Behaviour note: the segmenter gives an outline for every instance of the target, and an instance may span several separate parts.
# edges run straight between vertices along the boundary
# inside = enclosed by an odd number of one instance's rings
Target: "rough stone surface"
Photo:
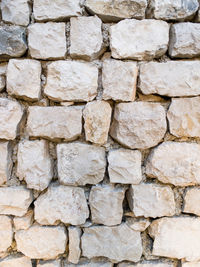
[[[140,21],[132,19],[126,19],[110,27],[110,44],[112,55],[112,57],[122,59],[148,60],[162,56],[167,50],[169,38],[169,27],[167,23],[163,21],[153,20],[144,20]]]
[[[26,35],[26,30],[24,27],[11,25],[12,26],[5,25],[4,26],[0,26],[0,59],[5,59],[3,60],[13,57],[19,57],[25,54],[26,50],[27,50]]]
[[[116,225],[121,223],[123,214],[123,208],[122,206],[124,198],[125,189],[122,187],[116,187],[112,185],[95,185],[97,186],[93,186],[90,192],[89,201],[91,213],[92,222],[96,224],[101,224],[105,225],[110,226]]]
[[[61,260],[52,260],[48,261],[40,261],[37,265],[37,267],[61,267]]]
[[[192,18],[195,14],[198,9],[199,5],[198,0],[183,0],[185,1],[179,0],[175,0],[177,1],[171,0],[150,0],[149,6],[147,11],[149,16],[157,19],[166,20],[181,21]]]
[[[102,256],[108,258],[114,262],[119,262],[125,260],[129,260],[135,262],[139,261],[142,254],[142,247],[140,233],[131,229],[124,223],[118,226],[109,227],[105,226],[95,226],[88,228],[84,228],[84,233],[82,237],[82,254],[88,258],[97,257]]]
[[[169,96],[171,97],[175,96],[194,96],[200,94],[200,74],[199,70],[200,66],[200,61],[169,61],[164,63],[153,62],[141,64],[140,69],[140,82],[139,86],[143,94],[157,94]]]
[[[14,217],[13,221],[15,229],[16,230],[25,230],[29,228],[32,224],[34,219],[33,217],[34,213],[33,215],[33,210],[29,210],[23,217]]]
[[[105,152],[105,148],[79,143],[73,143],[69,144],[57,144],[58,174],[59,181],[63,184],[68,185],[77,185],[94,184],[98,183],[103,180],[104,175],[106,166]]]
[[[150,227],[150,235],[154,238],[153,249],[153,255],[161,256],[165,257],[181,259],[185,259],[188,261],[196,261],[200,259],[200,218],[184,217],[180,217],[178,218],[164,218],[154,221]]]
[[[70,54],[72,58],[79,58],[87,60],[92,60],[96,58],[104,51],[103,46],[103,37],[101,27],[102,29],[102,23],[100,19],[98,17],[94,16],[95,17],[89,16],[91,17],[83,17],[71,18],[70,21],[71,28],[70,29]]]
[[[31,191],[27,189],[23,186],[12,186],[10,187],[0,187],[0,214],[10,215],[19,216],[24,216],[27,211],[30,205],[33,200],[33,197]]]
[[[136,92],[137,77],[138,71],[137,63],[133,62],[126,62],[117,60],[109,59],[110,60],[105,60],[103,63],[102,78],[102,82],[104,90],[103,91],[103,99],[107,100],[111,99],[115,101],[134,101]]]
[[[88,103],[87,104],[83,112],[84,122],[84,126],[86,138],[86,140],[92,142],[92,143],[101,144],[101,145],[107,142],[108,135],[111,119],[112,108],[111,107],[109,103],[104,101],[97,101],[99,100]]]
[[[186,192],[184,199],[184,205],[183,212],[187,213],[191,213],[200,216],[200,208],[198,204],[200,201],[200,188],[189,188]]]
[[[6,75],[7,67],[7,63],[0,63],[0,91],[1,93],[4,89],[6,85]]]
[[[200,262],[184,262],[183,264],[182,262],[182,267],[200,267]]]
[[[39,140],[33,141],[26,140],[19,143],[18,149],[17,160],[17,175],[20,180],[25,180],[28,188],[30,188],[41,191],[47,188],[53,176],[53,170],[52,161],[49,154],[47,141],[43,140]]]
[[[150,224],[150,220],[149,219],[141,218],[127,218],[126,220],[126,224],[133,230],[137,231],[142,232],[146,230]]]
[[[40,62],[35,60],[29,59],[18,60],[16,59],[11,59],[8,64],[7,73],[7,91],[10,95],[14,95],[14,96],[30,100],[37,100],[40,98],[41,90],[41,82],[40,78],[41,74],[41,66]]]
[[[32,267],[31,259],[25,256],[20,256],[21,255],[17,256],[9,256],[0,261],[0,267]]]
[[[112,0],[95,0],[97,1],[91,0],[86,0],[86,1],[85,5],[89,12],[93,14],[97,14],[103,21],[108,22],[112,22],[118,21],[122,19],[128,18],[143,19],[145,16],[145,10],[147,6],[147,1],[145,0],[130,0],[120,1],[118,0],[113,2]]]
[[[84,258],[82,258],[79,262],[78,264],[73,264],[65,261],[64,263],[64,267],[76,267],[74,266],[81,267],[113,267],[113,264],[110,262],[103,260],[94,260],[96,259],[87,260]]]
[[[173,24],[170,29],[170,36],[169,51],[169,55],[174,58],[192,58],[200,55],[200,44],[199,46],[200,40],[200,24],[196,23],[185,22],[181,23]]]
[[[79,260],[81,253],[80,245],[81,237],[81,232],[82,234],[81,228],[77,227],[70,226],[69,228],[68,226],[69,242],[69,250],[68,261],[72,263],[76,264],[80,261]]]
[[[11,150],[11,148],[9,142],[0,142],[0,176],[0,185],[2,185],[7,182],[10,177],[11,172],[12,168]]]
[[[122,149],[111,150],[109,151],[108,158],[108,171],[111,184],[112,183],[133,184],[138,184],[140,183],[142,179],[142,175],[141,164],[142,156],[140,151],[136,151],[120,148]]]
[[[76,101],[80,102],[93,100],[97,96],[98,78],[98,71],[97,67],[91,64],[83,62],[69,61],[57,61],[48,65],[47,70],[47,81],[46,85],[44,89],[44,93],[51,99],[58,101]]]
[[[65,23],[60,23],[49,22],[45,23],[37,23],[33,24],[28,27],[28,44],[31,57],[38,59],[55,59],[64,58],[66,51],[66,44],[65,27]]]
[[[51,225],[56,224],[60,221],[64,223],[69,224],[75,225],[84,224],[89,215],[89,212],[83,188],[67,186],[59,185],[51,185],[48,189],[48,191],[37,198],[38,199],[34,202],[35,206],[35,218],[38,223],[45,225]]]
[[[144,149],[152,147],[156,145],[161,141],[165,134],[166,130],[166,125],[165,110],[161,105],[157,103],[139,102],[133,103],[121,103],[116,105],[112,124],[110,133],[113,138],[121,144],[130,148],[135,149]]]
[[[135,216],[153,217],[153,218],[165,216],[173,216],[175,213],[175,204],[174,195],[172,189],[168,186],[162,186],[154,184],[141,184],[139,185],[131,185],[129,192],[129,197],[128,197],[130,209],[133,211]]]
[[[163,262],[159,261],[142,261],[144,262],[134,264],[132,263],[124,263],[126,262],[118,264],[117,267],[175,267],[174,263]]]
[[[11,246],[13,237],[12,222],[11,218],[10,218],[7,216],[0,215],[0,252],[4,252]],[[1,262],[0,265],[1,267]]]
[[[23,26],[27,26],[29,24],[30,16],[30,10],[29,1],[27,0],[18,0],[12,1],[14,0],[2,0],[1,3],[1,9],[2,17],[3,21],[10,23],[19,25]]]
[[[37,137],[42,137],[53,140],[59,139],[63,139],[67,141],[71,141],[77,139],[81,135],[82,129],[82,110],[71,107],[44,107],[34,106],[29,108],[29,113],[27,123],[27,131],[30,136]]]
[[[46,0],[34,0],[33,7],[34,18],[38,21],[60,20],[64,20],[72,16],[77,16],[81,15],[80,0],[67,0],[69,1],[63,0],[52,1]]]
[[[200,182],[199,178],[200,176],[200,145],[195,143],[175,142],[164,142],[152,151],[147,161],[146,168],[146,174],[150,177],[154,178],[155,177],[160,181],[164,183],[168,183],[172,184],[176,186],[185,186],[199,184]],[[179,163],[177,166],[177,162]]]
[[[17,231],[15,235],[15,239],[17,244],[17,250],[23,253],[24,255],[34,259],[52,259],[59,255],[59,254],[64,253],[67,241],[67,236],[65,232],[65,228],[62,226],[52,227],[48,227],[40,226],[36,224],[26,230],[23,230]]]

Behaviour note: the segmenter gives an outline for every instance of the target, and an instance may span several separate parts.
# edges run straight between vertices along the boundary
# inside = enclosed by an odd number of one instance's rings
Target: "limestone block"
[[[150,155],[147,160],[146,167],[146,173],[149,177],[156,178],[160,181],[164,183],[168,183],[172,184],[176,186],[186,186],[198,184],[200,183],[200,144],[181,142],[164,142],[152,151]]]
[[[182,267],[200,267],[200,262],[184,262],[183,264],[182,262]]]
[[[28,27],[28,44],[31,57],[38,59],[55,59],[64,58],[66,51],[66,44],[65,27],[65,23],[60,23],[49,22],[45,23],[37,23],[33,24]]]
[[[52,260],[48,261],[40,261],[37,265],[37,267],[61,267],[61,260]]]
[[[118,264],[117,267],[175,267],[174,263],[169,262],[153,261],[143,261],[140,263],[135,263],[137,264],[129,263],[124,263],[126,262]]]
[[[108,184],[109,185],[99,185],[93,186],[90,192],[89,201],[90,208],[91,212],[92,222],[97,224],[101,224],[105,225],[110,226],[116,225],[121,223],[123,214],[123,203],[125,191],[126,190],[122,187],[116,187],[112,185]]]
[[[164,108],[160,104],[156,103],[140,102],[134,102],[132,103],[121,103],[116,105],[112,124],[110,134],[116,141],[125,146],[132,149],[144,149],[152,147],[156,145],[161,141],[165,134],[166,130],[166,116]]]
[[[142,156],[140,151],[124,149],[122,147],[121,149],[111,150],[109,151],[108,156],[108,171],[111,184],[112,183],[133,184],[139,184],[142,180],[142,175],[141,164]]]
[[[50,107],[45,107],[33,106],[28,108],[28,114],[29,112],[27,123],[27,131],[30,136],[37,137],[43,137],[52,140],[63,139],[67,141],[71,141],[77,139],[81,135],[82,129],[82,113],[81,109],[77,109],[72,107],[60,107],[56,106]]]
[[[103,61],[102,79],[103,89],[103,99],[107,100],[111,99],[115,101],[134,101],[136,92],[137,77],[138,71],[137,63],[133,62],[127,62],[116,60],[110,59]]]
[[[142,232],[146,230],[150,224],[150,220],[149,219],[141,218],[134,218],[136,217],[132,218],[130,217],[126,219],[126,224],[132,229],[136,231]]]
[[[74,266],[81,267],[113,267],[113,264],[112,263],[102,259],[98,260],[94,259],[88,260],[84,258],[80,259],[80,260],[78,264],[73,264],[66,261],[64,261],[64,266],[62,267],[76,267]]]
[[[75,225],[84,224],[89,215],[89,212],[84,192],[84,189],[77,187],[59,185],[53,184],[48,188],[47,192],[39,196],[34,203],[35,207],[35,218],[37,222],[43,225],[51,225],[56,224],[60,221],[66,224],[70,224]]]
[[[104,50],[102,46],[103,46],[102,21],[98,17],[94,16],[89,17],[74,17],[70,19],[70,54],[72,58],[79,58],[87,60],[93,60],[97,58],[101,55]]]
[[[185,195],[184,200],[184,205],[183,212],[187,213],[191,213],[199,216],[200,214],[200,208],[198,203],[200,203],[200,188],[188,188]]]
[[[0,91],[1,93],[4,89],[6,85],[6,77],[7,63],[0,63]]]
[[[21,252],[26,256],[30,258],[37,259],[53,259],[59,255],[60,254],[64,253],[66,247],[67,241],[67,237],[64,226],[49,227],[51,226],[41,226],[36,224],[26,230],[23,230],[17,231],[15,235],[15,239],[17,244],[17,250]]]
[[[25,256],[18,255],[16,256],[9,256],[5,258],[0,261],[0,267],[32,267],[31,259]]]
[[[41,63],[38,61],[30,59],[16,60],[18,59],[11,59],[8,64],[7,73],[7,92],[11,95],[28,100],[37,100],[40,98],[41,90],[41,82],[40,78],[41,74]]]
[[[13,238],[12,222],[11,218],[10,218],[7,216],[0,215],[0,252],[4,252],[11,246]],[[4,267],[0,261],[0,266]]]
[[[11,150],[11,148],[9,142],[0,142],[0,176],[0,185],[2,185],[8,181],[9,180],[12,168]]]
[[[80,245],[82,230],[81,232],[81,228],[77,227],[70,226],[69,228],[68,226],[69,242],[69,250],[68,261],[72,263],[76,264],[80,261],[79,260],[81,253]]]
[[[14,226],[16,231],[19,230],[25,230],[29,228],[32,224],[34,219],[33,216],[34,218],[33,210],[29,210],[24,216],[20,217],[14,217],[13,220]]]
[[[151,19],[139,21],[134,19],[126,19],[110,27],[110,45],[113,58],[125,59],[146,60],[150,60],[154,58],[157,58],[165,54],[166,50],[167,52],[169,37],[169,26],[166,22],[157,20],[151,20]]]
[[[96,184],[103,180],[106,166],[106,157],[104,148],[80,143],[71,143],[67,144],[58,144],[57,147],[58,174],[59,182],[66,185],[79,185],[92,184]]]
[[[93,100],[97,96],[98,78],[98,68],[91,64],[83,62],[69,61],[56,61],[51,63],[47,67],[47,81],[46,85],[44,89],[44,93],[51,99],[57,101],[76,101],[80,102]]]
[[[17,162],[17,175],[20,180],[25,180],[28,188],[30,188],[41,191],[47,188],[53,176],[53,170],[52,161],[48,149],[48,145],[47,141],[43,140],[39,140],[33,141],[25,140],[20,142],[18,147]]]
[[[98,144],[105,144],[107,141],[109,128],[110,126],[112,109],[109,103],[105,101],[98,101],[98,100],[86,104],[86,106],[83,112],[84,122],[84,126],[86,138],[87,141]]]

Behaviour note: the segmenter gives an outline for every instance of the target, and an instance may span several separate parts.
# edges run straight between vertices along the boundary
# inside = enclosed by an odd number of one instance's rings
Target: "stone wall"
[[[70,267],[77,266],[100,267],[200,267],[200,83],[200,16],[198,0],[122,0],[33,0],[1,0],[0,45],[0,226],[0,267]]]

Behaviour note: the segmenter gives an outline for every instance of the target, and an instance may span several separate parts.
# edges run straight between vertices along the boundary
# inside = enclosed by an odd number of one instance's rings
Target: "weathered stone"
[[[80,261],[79,260],[81,253],[80,244],[81,238],[81,234],[82,232],[80,228],[79,227],[75,227],[71,226],[69,228],[68,226],[69,242],[69,250],[68,261],[72,263],[76,264]]]
[[[185,22],[181,23],[173,24],[170,29],[170,38],[169,49],[168,51],[170,56],[176,58],[192,58],[200,55],[200,24],[196,23]]]
[[[40,261],[37,265],[37,267],[61,267],[61,260],[53,260],[49,261]]]
[[[177,1],[171,0],[150,0],[149,6],[148,7],[147,14],[151,17],[157,19],[165,20],[182,21],[186,19],[190,19],[193,18],[199,6],[198,0],[175,0]]]
[[[164,142],[152,151],[147,161],[146,168],[146,173],[149,177],[156,178],[160,181],[164,183],[168,183],[172,184],[176,186],[187,186],[191,185],[200,184],[200,144],[181,142]]]
[[[0,261],[0,267],[32,267],[31,259],[27,258],[29,257],[18,255],[20,256],[16,255],[18,256],[9,256],[5,258]]]
[[[104,88],[103,93],[103,99],[107,100],[111,99],[115,101],[134,101],[136,92],[136,87],[138,70],[137,63],[133,62],[126,62],[117,60],[109,59],[103,62],[102,80],[103,88]]]
[[[156,145],[161,141],[164,136],[166,132],[166,116],[164,108],[160,104],[156,103],[140,102],[136,102],[132,103],[121,103],[116,105],[112,124],[110,133],[113,138],[121,144],[126,146],[132,149],[144,149],[152,147]]]
[[[71,107],[60,107],[56,106],[52,107],[45,107],[33,106],[29,108],[29,112],[27,124],[27,131],[30,136],[37,137],[42,137],[53,140],[59,139],[63,139],[67,141],[71,141],[74,140],[80,136],[82,131],[82,110]]]
[[[119,262],[125,260],[129,260],[135,262],[139,261],[142,254],[142,247],[140,233],[135,231],[131,229],[124,223],[118,226],[109,227],[105,226],[93,226],[89,228],[84,228],[84,233],[81,240],[82,242],[82,254],[88,258],[99,257],[103,256],[108,258],[114,262]]]
[[[16,138],[19,122],[20,122],[23,114],[22,107],[15,101],[10,100],[6,98],[0,98],[0,138],[3,139],[12,140]]]
[[[144,20],[140,21],[133,19],[126,19],[110,27],[110,44],[112,55],[112,57],[122,59],[150,60],[154,58],[157,58],[165,54],[166,50],[167,52],[169,37],[169,27],[167,23],[163,21],[153,20]]]
[[[200,218],[184,217],[176,217],[174,218],[163,218],[154,221],[151,225],[149,230],[150,234],[154,239],[152,255],[181,259],[185,259],[188,261],[195,261],[200,259]]]
[[[39,140],[33,141],[25,140],[20,142],[18,147],[17,162],[17,175],[20,180],[25,180],[28,188],[30,188],[41,191],[47,188],[53,176],[53,170],[52,161],[48,149],[48,145],[47,141],[43,140]]]
[[[66,261],[64,261],[64,267],[76,267],[74,266],[81,267],[113,267],[113,264],[110,262],[103,260],[98,260],[94,259],[88,260],[84,258],[82,258],[79,262],[78,264],[73,264]]]
[[[0,176],[0,185],[2,185],[7,182],[10,177],[11,172],[12,168],[11,150],[9,142],[0,142]]]
[[[123,214],[123,206],[122,206],[124,198],[125,190],[123,187],[116,187],[112,185],[108,184],[109,185],[101,185],[93,186],[90,192],[89,201],[90,208],[91,212],[92,222],[98,224],[103,224],[109,226],[111,226],[116,225],[121,223]]]
[[[141,164],[142,156],[140,151],[124,149],[120,148],[122,149],[113,150],[109,151],[108,158],[108,171],[111,184],[112,183],[133,184],[138,184],[140,183],[142,179],[142,175]]]
[[[168,262],[154,261],[143,261],[140,263],[135,263],[137,264],[129,263],[126,262],[118,264],[117,267],[175,267],[175,264],[173,263]]]
[[[27,50],[26,35],[25,30],[27,30],[23,27],[17,26],[11,25],[13,26],[3,25],[5,26],[0,26],[0,59],[7,59],[13,57],[19,57],[25,54],[26,50]]]
[[[29,228],[32,224],[34,219],[33,217],[34,213],[33,215],[33,210],[29,210],[23,217],[14,217],[13,221],[15,229],[16,230],[25,230]]]
[[[189,188],[186,192],[186,194],[184,198],[184,207],[183,211],[186,213],[190,213],[195,214],[199,216],[200,216],[200,206],[198,204],[200,201],[200,188]]]
[[[89,215],[89,212],[83,188],[67,186],[53,184],[49,187],[47,192],[39,196],[34,203],[35,207],[35,218],[37,222],[43,225],[51,225],[56,224],[60,221],[67,224],[77,225],[85,223],[85,222]]]
[[[106,166],[106,161],[105,157],[106,157],[104,148],[80,143],[71,143],[67,144],[57,144],[58,174],[59,181],[63,184],[68,185],[79,185],[92,184],[96,184],[103,180]]]
[[[63,226],[51,227],[45,226],[40,226],[36,224],[35,224],[27,230],[23,230],[17,231],[15,235],[15,239],[17,244],[17,250],[23,253],[24,255],[34,259],[53,259],[57,256],[62,253],[64,253],[66,247],[67,241],[67,236],[65,232],[65,228]]]
[[[94,99],[97,94],[98,80],[98,68],[91,64],[83,62],[69,61],[56,61],[48,65],[47,70],[47,82],[45,87],[44,92],[50,99],[58,101],[90,101]]]
[[[110,126],[112,109],[109,103],[108,103],[104,101],[97,101],[99,100],[88,103],[87,104],[83,112],[84,122],[84,126],[86,138],[87,141],[98,144],[105,144],[107,141],[109,128]]]
[[[129,204],[130,208],[134,213],[135,216],[153,217],[153,218],[165,216],[173,216],[175,213],[175,204],[174,195],[172,189],[168,186],[162,186],[155,184],[142,184],[138,185],[131,185],[128,196]]]
[[[37,23],[33,24],[28,27],[28,44],[31,56],[31,57],[39,59],[55,59],[64,58],[66,51],[66,44],[65,27],[65,23],[59,23],[49,22],[47,23]]]
[[[13,95],[17,97],[23,98],[26,100],[37,100],[40,98],[41,88],[41,82],[40,78],[41,74],[41,66],[40,62],[35,60],[29,59],[18,60],[16,59],[11,59],[8,64],[7,73],[7,92],[11,95]]]
[[[101,20],[97,17],[93,17],[91,16],[89,17],[83,17],[71,18],[70,21],[71,26],[70,29],[70,54],[72,58],[79,58],[87,60],[93,60],[99,57],[102,53],[104,51],[103,46],[102,24]]]
[[[172,99],[172,100],[171,104],[167,113],[167,117],[169,122],[170,133],[175,136],[180,137],[186,136],[187,137],[200,137],[200,126],[199,122],[200,112],[200,97],[195,97],[191,98],[178,98]]]
[[[33,6],[33,10],[34,18],[38,21],[60,20],[64,20],[72,16],[76,16],[81,15],[80,0],[59,0],[55,1],[43,0],[34,0]]]
[[[7,63],[1,63],[0,66],[0,91],[1,93],[4,89],[6,85],[6,77]]]
[[[139,86],[143,94],[156,94],[170,96],[170,97],[175,96],[194,96],[200,94],[200,72],[199,74],[200,62],[198,61],[169,61],[160,63],[156,62],[152,62],[143,64],[141,64],[140,69],[140,82]]]
[[[10,0],[2,0],[1,3],[1,9],[2,17],[3,21],[23,26],[27,26],[29,24],[30,16],[30,10],[29,1],[27,0],[14,0],[16,1]]]
[[[11,246],[13,237],[12,222],[11,218],[10,218],[7,216],[0,215],[0,252],[4,252]],[[1,262],[0,265],[1,267]]]
[[[133,230],[142,232],[146,230],[150,224],[150,220],[149,219],[141,218],[137,218],[133,217],[135,218],[127,218],[126,220],[126,224]]]
[[[200,267],[200,262],[184,262],[183,264],[182,262],[182,267]]]
[[[143,19],[145,16],[145,10],[147,6],[147,1],[145,0],[128,0],[122,1],[116,0],[118,1],[106,0],[96,0],[98,1],[90,0],[86,0],[86,1],[85,5],[89,12],[93,14],[97,14],[103,21],[108,22],[112,22],[118,21],[122,19],[128,18]]]

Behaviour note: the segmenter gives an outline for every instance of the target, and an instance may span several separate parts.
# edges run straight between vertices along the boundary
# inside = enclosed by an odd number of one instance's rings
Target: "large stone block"
[[[5,258],[0,261],[0,267],[32,267],[32,264],[31,259],[25,256],[17,255],[13,255],[15,256],[9,256]]]
[[[0,142],[0,176],[0,185],[2,185],[8,181],[10,177],[12,168],[11,150],[11,146],[10,146],[9,142]]]
[[[12,222],[11,218],[10,218],[7,216],[0,215],[0,253],[4,252],[11,246],[13,239],[13,235]],[[2,265],[2,263],[0,262],[0,266],[4,267],[6,265]]]

